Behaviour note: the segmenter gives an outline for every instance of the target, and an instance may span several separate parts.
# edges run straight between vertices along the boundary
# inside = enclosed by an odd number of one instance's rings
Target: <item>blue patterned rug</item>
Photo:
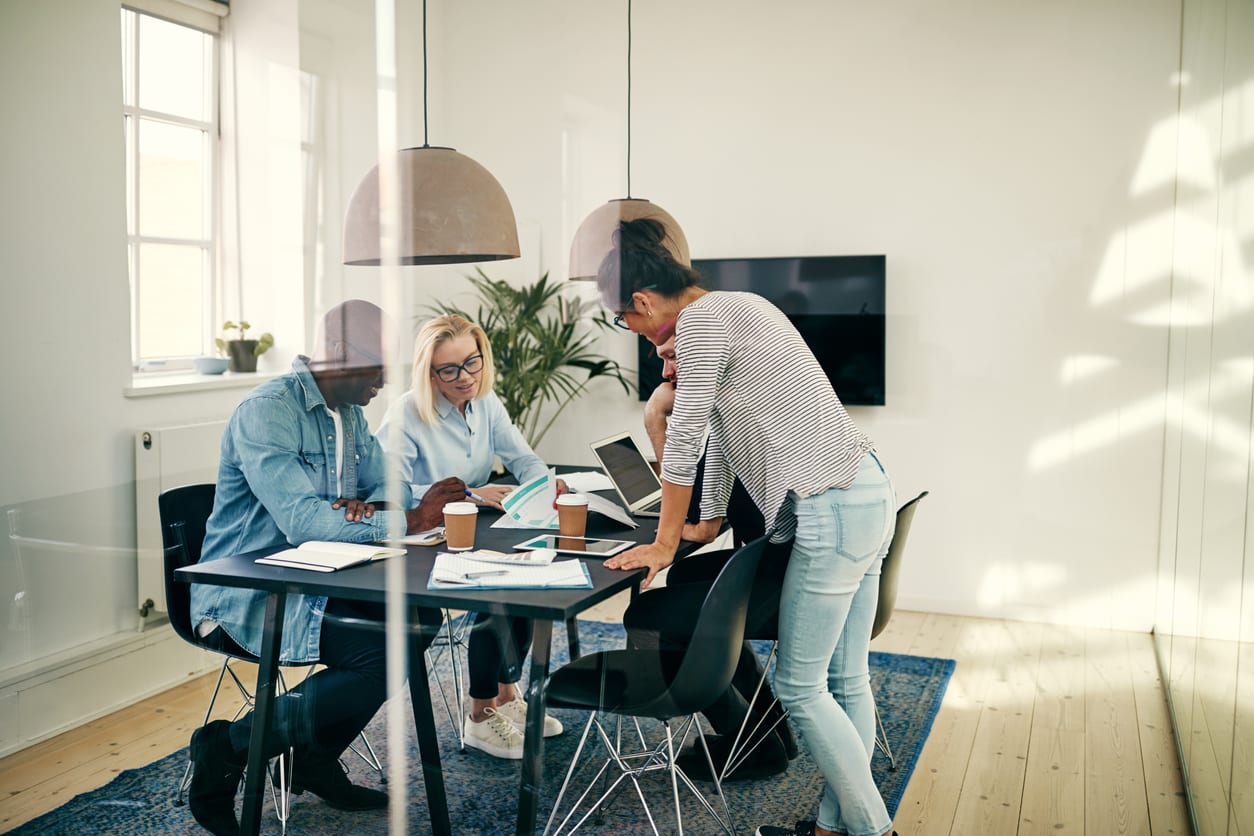
[[[105,787],[77,796],[59,808],[10,832],[17,834],[163,834],[200,832],[187,807],[174,805],[174,790],[186,764],[186,748],[140,769],[124,771]],[[872,762],[873,774],[891,814],[895,813],[939,707],[955,663],[951,660],[872,652],[871,678],[882,720],[898,763],[895,771],[878,749]],[[455,834],[512,834],[519,778],[519,763],[495,759],[473,750],[459,755],[455,735],[444,716],[433,688],[451,818]],[[798,741],[801,753],[784,774],[757,781],[726,784],[738,830],[750,833],[760,824],[790,825],[798,819],[814,819],[823,782],[802,740]],[[331,809],[309,793],[292,798],[289,834],[385,834],[389,829],[384,812],[346,813]],[[563,710],[551,712],[567,726],[564,735],[546,741],[544,791],[539,803],[541,831],[587,717],[583,711]],[[633,791],[627,790],[612,802],[600,823],[585,826],[580,832],[626,835],[652,832]],[[410,731],[407,755],[409,762],[409,833],[425,833],[429,828],[416,744]],[[584,652],[624,645],[622,625],[580,621],[580,641]],[[670,781],[655,773],[641,780],[663,833],[673,829],[673,811],[668,805]],[[718,830],[694,798],[684,799],[685,830],[700,834]],[[356,782],[378,787],[378,776],[352,755],[345,759]],[[366,730],[374,747],[387,762],[383,711]],[[554,668],[567,660],[564,631],[559,626],[554,635]],[[262,833],[280,832],[268,799],[262,822]],[[413,724],[406,695],[406,714]]]

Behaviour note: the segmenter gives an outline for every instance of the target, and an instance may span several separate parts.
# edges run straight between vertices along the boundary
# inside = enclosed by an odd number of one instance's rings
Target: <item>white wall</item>
[[[901,497],[932,490],[916,521],[901,590],[901,605],[937,611],[1059,620],[1149,629],[1156,555],[1167,334],[1161,314],[1168,292],[1172,159],[1159,134],[1175,114],[1179,2],[830,3],[666,2],[642,0],[634,5],[632,193],[663,205],[681,222],[696,257],[886,253],[889,273],[887,407],[853,410],[884,455]],[[562,270],[574,225],[597,204],[624,193],[625,4],[477,2],[446,5],[441,29],[441,137],[487,165],[502,182],[520,215],[540,218],[546,269]],[[609,429],[632,428],[640,406],[605,387],[603,396],[572,410],[540,452],[553,461],[586,456],[586,441]],[[601,164],[563,167],[563,130],[568,154]],[[635,365],[625,340],[618,356]]]

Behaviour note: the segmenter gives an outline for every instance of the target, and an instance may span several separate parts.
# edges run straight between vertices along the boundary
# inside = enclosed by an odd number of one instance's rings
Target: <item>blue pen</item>
[[[468,489],[464,491],[465,495],[473,500],[482,504],[488,504],[486,500]]]

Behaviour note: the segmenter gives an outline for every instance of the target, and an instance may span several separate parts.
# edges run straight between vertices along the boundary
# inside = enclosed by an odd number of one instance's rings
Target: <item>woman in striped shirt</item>
[[[818,835],[877,836],[891,831],[891,821],[869,770],[874,738],[874,704],[869,685],[869,644],[878,595],[880,567],[893,532],[895,502],[892,487],[867,438],[852,422],[808,346],[782,312],[757,294],[703,290],[694,270],[676,261],[665,242],[665,227],[650,218],[620,223],[615,245],[600,267],[597,280],[605,306],[618,312],[615,322],[659,345],[674,333],[677,368],[684,384],[676,393],[662,464],[663,502],[656,540],[605,561],[610,568],[648,569],[644,586],[674,561],[701,451],[707,450],[707,476],[703,490],[702,517],[723,515],[734,477],[738,477],[763,514],[774,542],[796,538],[781,592],[776,692],[805,738],[826,782],[815,829]],[[762,826],[760,836],[782,836],[791,830]]]

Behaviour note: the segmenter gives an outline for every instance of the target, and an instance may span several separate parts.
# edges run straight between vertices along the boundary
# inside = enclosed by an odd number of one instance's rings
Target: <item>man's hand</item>
[[[406,512],[407,535],[431,529],[443,524],[443,506],[448,503],[467,500],[465,482],[458,478],[450,477],[435,483],[428,489],[417,507]]]
[[[345,520],[351,522],[359,522],[364,518],[372,517],[376,509],[374,503],[367,503],[358,499],[338,498],[332,504],[332,509],[337,510],[341,508],[345,508]]]
[[[647,589],[659,571],[671,565],[674,560],[674,551],[669,549],[662,545],[655,542],[633,548],[612,557],[604,561],[602,565],[612,569],[625,569],[648,568],[648,574],[642,584],[642,589]]]

